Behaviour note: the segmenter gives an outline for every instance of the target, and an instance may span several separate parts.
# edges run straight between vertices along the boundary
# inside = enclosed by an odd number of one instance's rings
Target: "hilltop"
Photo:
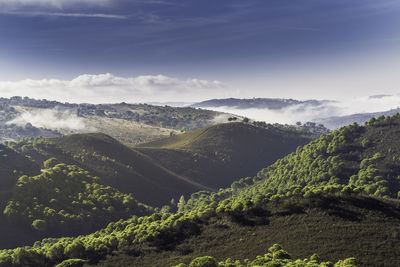
[[[177,173],[197,182],[217,190],[230,184],[241,177],[256,175],[256,171],[295,150],[298,146],[306,144],[312,139],[303,133],[274,127],[264,128],[244,123],[226,123],[200,129],[164,139],[140,145],[134,148],[155,160],[162,165],[172,170]]]

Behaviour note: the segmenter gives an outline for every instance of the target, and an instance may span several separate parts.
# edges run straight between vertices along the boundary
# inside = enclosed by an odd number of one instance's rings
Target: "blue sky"
[[[43,97],[65,98],[69,101],[86,101],[99,92],[113,101],[118,101],[120,97],[115,97],[115,92],[123,93],[131,101],[193,101],[216,97],[282,97],[305,98],[338,98],[385,93],[397,94],[400,80],[396,71],[400,66],[400,1],[382,0],[211,0],[4,0],[0,0],[0,93],[5,96],[14,93]],[[81,86],[87,94],[79,95]],[[86,81],[77,86],[73,81]],[[105,101],[101,97],[94,101]]]

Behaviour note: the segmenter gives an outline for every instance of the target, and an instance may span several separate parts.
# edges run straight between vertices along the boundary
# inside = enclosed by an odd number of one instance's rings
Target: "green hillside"
[[[256,259],[266,261],[269,257],[265,253],[267,248],[273,246],[278,249],[271,252],[276,266],[284,266],[284,262],[279,263],[279,260],[289,259],[289,255],[283,251],[274,256],[274,252],[282,250],[273,244],[279,243],[288,251],[293,259],[306,259],[308,266],[316,266],[314,261],[336,262],[342,259],[356,257],[340,262],[337,266],[357,266],[354,262],[360,262],[359,266],[396,266],[400,259],[400,249],[399,228],[400,222],[399,201],[361,196],[356,194],[327,193],[323,196],[313,198],[298,196],[286,197],[277,202],[273,198],[265,199],[261,202],[248,202],[246,207],[230,209],[225,203],[213,204],[197,210],[174,214],[166,213],[156,213],[150,216],[129,219],[111,223],[104,229],[90,235],[73,238],[47,239],[36,243],[31,247],[27,247],[0,251],[0,266],[51,266],[69,259],[79,259],[89,265],[110,266],[171,266],[183,263],[188,264],[198,257],[210,256],[219,261],[229,262],[229,258],[249,263]],[[328,264],[319,266],[333,266],[332,262]],[[255,264],[247,266],[261,266]]]
[[[40,174],[40,166],[29,159],[0,143],[0,208],[4,208],[5,203],[10,196],[10,193],[16,182],[19,176],[23,174],[31,175]]]
[[[306,144],[312,139],[294,131],[283,130],[275,127],[271,127],[267,129],[243,123],[225,123],[200,129],[135,147],[135,149],[147,155],[172,171],[204,185],[217,189],[228,186],[234,181],[242,177],[255,175],[257,170],[270,164],[289,153],[294,151],[298,146]]]
[[[89,173],[76,166],[61,164],[55,166],[47,169],[42,174],[31,177],[24,175],[19,178],[13,190],[13,194],[4,211],[4,215],[11,221],[15,223],[30,226],[37,231],[68,235],[95,229],[100,227],[113,220],[121,218],[126,218],[132,215],[144,215],[150,213],[150,209],[139,203],[130,195],[124,194],[113,188],[99,184],[99,178],[90,176]]]
[[[7,204],[2,206],[0,217],[0,248],[29,244],[41,238],[89,233],[105,226],[110,222],[123,218],[128,218],[133,215],[143,215],[150,214],[153,210],[149,207],[138,202],[130,195],[124,194],[114,188],[101,184],[99,178],[91,176],[88,172],[76,166],[61,164],[53,166],[56,160],[54,158],[45,162],[46,169],[40,175],[32,176],[24,175],[19,178],[8,193]]]
[[[9,143],[9,146],[22,154],[30,157],[35,160],[38,164],[42,164],[46,160],[53,157],[60,162],[71,165],[76,165],[92,174],[100,178],[101,183],[115,188],[124,193],[130,193],[139,201],[154,206],[160,206],[168,202],[173,198],[178,198],[183,194],[187,194],[202,189],[211,189],[200,185],[186,178],[175,174],[169,170],[157,164],[147,156],[139,152],[129,148],[112,138],[104,134],[98,133],[92,134],[80,134],[68,135],[63,137],[48,139],[39,138],[33,139],[25,139],[18,142]]]
[[[181,195],[188,196],[196,191],[203,190],[215,191],[230,184],[234,181],[245,176],[254,175],[258,169],[272,163],[277,159],[295,150],[297,146],[305,144],[311,139],[296,132],[283,130],[273,127],[266,129],[242,123],[228,123],[209,127],[171,137],[133,148],[129,148],[107,135],[99,133],[87,134],[77,134],[48,139],[38,138],[29,138],[14,142],[8,142],[9,146],[21,154],[32,158],[38,165],[42,165],[45,160],[54,157],[60,162],[71,165],[76,165],[93,175],[98,176],[103,184],[113,187],[124,193],[132,193],[136,200],[152,206],[162,206],[169,203],[172,198],[178,200]]]
[[[269,194],[290,194],[297,188],[301,189],[307,186],[330,186],[341,185],[348,186],[357,191],[376,196],[386,196],[397,198],[400,190],[400,130],[400,114],[390,117],[381,117],[377,119],[371,119],[364,127],[356,124],[347,126],[314,140],[271,165],[261,170],[252,178],[244,178],[234,183],[229,187],[216,193],[210,192],[199,192],[192,195],[188,202],[187,208],[191,208],[209,203],[213,201],[220,201],[232,196],[237,199]]]
[[[13,142],[8,142],[3,148],[4,157],[0,162],[3,171],[2,182],[3,203],[1,210],[6,212],[0,215],[1,234],[6,237],[0,243],[0,247],[9,247],[29,243],[36,239],[50,236],[73,235],[96,229],[109,221],[135,214],[143,214],[143,210],[137,208],[136,200],[158,208],[169,203],[173,197],[176,202],[183,195],[187,196],[200,190],[214,190],[231,182],[245,174],[252,174],[251,166],[259,159],[258,165],[264,166],[266,160],[272,161],[283,153],[293,151],[299,143],[308,139],[296,133],[275,129],[269,130],[239,123],[211,127],[166,139],[161,142],[170,142],[178,139],[187,141],[186,146],[181,145],[178,149],[156,148],[153,144],[149,144],[149,148],[129,148],[109,136],[100,133],[67,135],[62,137],[48,139],[42,138],[28,138]],[[58,170],[50,169],[57,163],[63,163],[66,169]],[[242,139],[253,140],[244,144]],[[170,210],[175,210],[176,206],[172,205]],[[120,204],[127,201],[128,206]],[[8,235],[14,231],[19,234]]]
[[[257,175],[257,179],[265,179],[262,183],[257,186],[257,190],[283,194],[295,186],[341,184],[355,186],[367,194],[378,196],[384,196],[397,197],[400,187],[400,114],[390,117],[382,117],[370,120],[365,127],[355,124],[344,127],[328,135],[322,136],[272,165],[260,171]]]

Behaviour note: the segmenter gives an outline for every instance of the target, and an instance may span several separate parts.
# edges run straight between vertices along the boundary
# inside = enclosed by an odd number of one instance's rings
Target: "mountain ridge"
[[[227,98],[223,99],[212,99],[196,103],[191,105],[193,107],[207,108],[208,107],[233,107],[239,109],[246,109],[253,108],[262,109],[266,108],[268,109],[277,110],[285,108],[292,106],[299,105],[319,106],[326,103],[333,102],[328,100],[313,100],[315,99],[307,100],[300,100],[280,98],[245,98],[241,99],[235,98]]]

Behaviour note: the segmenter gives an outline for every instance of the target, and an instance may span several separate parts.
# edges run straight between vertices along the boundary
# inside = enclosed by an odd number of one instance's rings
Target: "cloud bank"
[[[41,127],[54,130],[86,131],[92,130],[87,128],[82,119],[75,114],[68,111],[63,111],[55,109],[47,110],[41,110],[25,112],[20,115],[14,119],[7,122],[7,124],[15,124],[19,126],[25,126],[29,122],[34,126],[39,128]]]
[[[280,109],[254,108],[242,109],[238,109],[234,107],[214,107],[208,108],[217,111],[235,114],[252,119],[258,121],[264,121],[268,123],[293,124],[299,121],[304,122],[311,121],[317,117],[326,117],[331,115],[329,114],[337,114],[339,111],[337,107],[329,105],[322,105],[317,107],[300,104],[301,105],[295,105]]]
[[[318,121],[322,119],[337,116],[343,116],[361,113],[369,113],[380,112],[400,108],[400,95],[379,95],[377,96],[368,96],[345,100],[328,102],[318,106],[305,105],[303,104],[291,106],[277,110],[269,109],[260,109],[254,108],[244,109],[240,109],[233,107],[210,107],[211,110],[236,114],[259,121],[265,121],[269,123],[280,123],[293,124],[297,122]]]
[[[71,80],[46,79],[38,80],[27,79],[19,81],[0,81],[0,95],[4,97],[9,97],[17,95],[41,99],[57,100],[63,102],[69,102],[80,103],[84,102],[93,103],[104,103],[127,102],[131,103],[157,101],[190,101],[197,100],[211,94],[216,95],[220,95],[228,89],[220,81],[209,81],[197,79],[189,79],[183,80],[162,75],[148,75],[133,77],[120,77],[107,73],[108,74],[90,75],[81,75]]]

